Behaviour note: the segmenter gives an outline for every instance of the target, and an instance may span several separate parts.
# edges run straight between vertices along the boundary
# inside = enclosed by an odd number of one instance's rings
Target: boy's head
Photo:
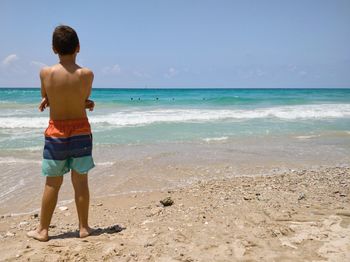
[[[79,51],[80,46],[79,45],[79,40],[77,34],[74,29],[68,26],[64,25],[61,25],[56,27],[53,33],[52,42],[52,44],[54,52],[59,54],[60,55],[71,55]]]

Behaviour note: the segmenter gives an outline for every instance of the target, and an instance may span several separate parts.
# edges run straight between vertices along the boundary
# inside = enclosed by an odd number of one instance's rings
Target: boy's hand
[[[85,108],[89,109],[89,111],[93,111],[94,109],[95,104],[94,101],[88,99],[88,100],[85,101]]]
[[[47,98],[48,97],[43,97],[41,101],[41,103],[40,103],[38,108],[40,112],[43,112],[46,108],[47,107],[49,106],[49,102]]]

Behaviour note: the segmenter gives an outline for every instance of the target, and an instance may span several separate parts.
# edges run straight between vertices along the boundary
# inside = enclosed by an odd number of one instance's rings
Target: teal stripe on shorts
[[[42,164],[42,175],[51,177],[52,176],[62,176],[67,173],[71,170],[73,170],[80,174],[87,174],[89,170],[96,166],[95,165],[92,157],[91,155],[89,156],[80,157],[76,158],[72,158],[72,157],[65,160],[61,160],[43,159]]]

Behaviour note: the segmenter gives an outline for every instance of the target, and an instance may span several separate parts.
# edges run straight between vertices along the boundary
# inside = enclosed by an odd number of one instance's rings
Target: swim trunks
[[[91,128],[87,118],[82,119],[66,120],[50,120],[48,128],[45,131],[45,144],[43,152],[42,175],[47,176],[61,176],[70,171],[71,169],[80,174],[87,174],[87,172],[95,166],[92,156],[92,139]]]

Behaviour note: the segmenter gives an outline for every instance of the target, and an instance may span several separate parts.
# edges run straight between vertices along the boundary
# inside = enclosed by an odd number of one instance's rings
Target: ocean
[[[120,144],[141,144],[146,143],[220,140],[228,139],[239,136],[287,135],[304,136],[312,136],[330,133],[347,135],[350,131],[350,89],[100,89],[94,88],[91,98],[96,102],[95,112],[88,113],[94,134],[95,145]],[[40,99],[40,90],[33,88],[0,88],[0,150],[25,150],[42,147],[43,143],[42,134],[48,122],[48,112],[41,113],[36,109]]]
[[[87,113],[92,127],[94,143],[94,156],[97,166],[92,173],[95,187],[92,191],[95,196],[177,186],[204,178],[203,173],[230,175],[249,170],[256,170],[259,165],[263,170],[279,167],[331,164],[349,164],[350,145],[350,89],[155,89],[104,89],[94,88],[90,98],[96,102],[95,110]],[[39,205],[41,193],[31,199],[30,192],[41,192],[40,167],[43,144],[43,133],[48,123],[48,110],[42,113],[37,110],[41,97],[39,88],[0,88],[0,167],[2,171],[0,175],[0,214],[12,212],[17,213],[30,211]],[[22,204],[14,210],[12,204],[22,198]],[[63,200],[72,199],[66,196]],[[208,174],[207,178],[214,178]]]

